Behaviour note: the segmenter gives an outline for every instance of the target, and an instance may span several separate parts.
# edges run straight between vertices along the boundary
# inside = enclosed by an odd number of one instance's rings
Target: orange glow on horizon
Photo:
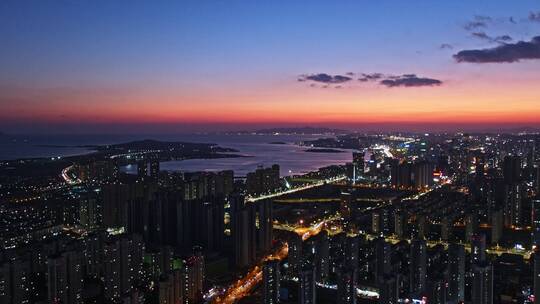
[[[173,124],[178,123],[201,124],[262,124],[323,124],[332,125],[385,123],[398,124],[424,123],[429,124],[540,124],[540,93],[531,81],[522,81],[505,86],[495,86],[485,80],[479,81],[450,82],[444,86],[432,88],[383,88],[379,86],[332,88],[312,88],[296,83],[284,83],[249,88],[223,87],[210,90],[193,89],[182,91],[175,89],[152,90],[147,88],[141,89],[91,90],[83,91],[63,89],[47,90],[14,90],[3,93],[17,102],[4,103],[0,117],[6,121],[28,121],[50,123],[90,123],[99,124],[112,123]],[[501,81],[496,76],[492,82]]]

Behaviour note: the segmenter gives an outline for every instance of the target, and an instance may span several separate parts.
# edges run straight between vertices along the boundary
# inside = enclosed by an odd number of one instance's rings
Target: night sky
[[[536,1],[194,1],[5,1],[0,1],[0,131],[11,133],[182,132],[231,130],[276,126],[324,126],[361,129],[402,130],[441,130],[540,127],[540,2]]]

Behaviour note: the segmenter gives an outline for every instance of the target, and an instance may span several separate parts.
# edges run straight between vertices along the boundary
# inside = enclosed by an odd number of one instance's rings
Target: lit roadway
[[[273,227],[275,229],[282,230],[293,231],[299,235],[302,236],[302,240],[306,240],[311,237],[316,235],[322,231],[325,227],[325,225],[332,222],[340,219],[342,217],[338,214],[334,214],[336,215],[329,216],[311,224],[310,226],[306,227],[299,225],[284,223],[280,223],[276,221],[274,222]]]
[[[245,276],[231,285],[224,294],[216,298],[212,303],[219,304],[231,304],[240,299],[250,294],[253,288],[262,281],[262,265],[265,260],[275,259],[282,260],[288,256],[288,244],[286,243],[274,253],[267,256],[257,265],[252,268]],[[339,219],[339,215],[334,215],[315,223],[308,227],[298,227],[292,230],[285,224],[274,223],[274,228],[287,230],[294,231],[300,235],[304,241],[311,237],[316,235],[321,232],[326,223]]]
[[[390,147],[386,145],[376,145],[371,149],[378,150],[382,150],[386,157],[393,158],[394,158],[393,154],[390,151]]]
[[[262,264],[265,260],[272,259],[276,259],[281,260],[287,257],[288,253],[288,245],[285,243],[276,253],[266,256],[259,264],[255,266],[241,279],[236,282],[228,288],[224,295],[216,298],[212,303],[219,304],[231,304],[240,299],[250,294],[251,290],[262,281]],[[304,241],[318,234],[324,229],[326,224],[340,219],[340,215],[336,214],[325,218],[312,224],[308,227],[296,226],[289,224],[281,224],[275,221],[273,225],[274,229],[293,231],[300,235]],[[378,297],[378,293],[358,289],[357,292],[358,296],[366,298],[374,298]],[[320,286],[327,288],[333,288],[333,286]]]
[[[297,192],[302,191],[313,188],[322,186],[329,183],[340,181],[346,179],[346,177],[344,176],[339,176],[341,177],[337,177],[325,179],[315,183],[290,189],[269,194],[256,197],[248,197],[247,200],[249,202],[255,202],[261,200],[278,197],[284,195]]]
[[[260,263],[252,268],[244,277],[237,281],[227,289],[224,295],[218,297],[211,303],[220,304],[230,304],[234,303],[238,300],[250,294],[253,288],[262,281],[262,265],[266,260],[270,260],[274,259],[281,260],[287,257],[288,253],[288,244],[284,243],[275,253],[269,255],[262,259]]]
[[[73,165],[70,165],[62,170],[61,175],[67,184],[72,185],[77,184],[81,182],[78,178],[70,176],[69,172],[73,169]]]
[[[336,220],[340,219],[339,215],[338,215],[321,220],[312,224],[308,227],[298,224],[283,224],[276,222],[273,224],[274,229],[280,230],[293,231],[302,236],[303,241],[304,240],[319,233],[324,229],[327,229],[328,233],[332,235],[343,232],[341,225],[342,224],[336,223],[329,228],[324,224],[328,224]],[[498,247],[491,247],[486,250],[487,253],[496,255],[509,254],[521,255],[525,259],[530,259],[532,252],[531,250],[525,250],[514,248],[507,248],[496,246]],[[392,244],[395,244],[401,241],[405,241],[410,242],[410,239],[404,238],[399,238],[394,235],[390,236],[385,236],[385,241]],[[441,240],[426,240],[426,244],[430,247],[438,245],[442,245],[446,248],[449,243]],[[372,240],[380,236],[378,235],[363,232],[354,234],[364,234],[368,239]],[[471,245],[466,243],[461,243],[467,251],[471,251]]]
[[[487,254],[497,255],[499,256],[503,254],[508,254],[521,255],[525,259],[530,259],[532,251],[526,250],[522,250],[514,248],[506,248],[497,246],[495,247],[491,247],[486,249]],[[448,247],[449,243],[445,241],[439,240],[435,241],[431,240],[426,240],[426,244],[431,247],[438,245],[442,245],[446,248]],[[410,242],[410,240],[405,238],[400,239],[394,236],[384,237],[386,241],[394,244],[400,241],[405,241]],[[458,243],[464,246],[466,251],[471,252],[471,245],[467,243]],[[368,238],[375,238],[375,235],[368,235]]]

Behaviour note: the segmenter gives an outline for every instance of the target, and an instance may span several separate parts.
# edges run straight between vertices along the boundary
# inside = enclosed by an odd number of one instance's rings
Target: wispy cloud
[[[301,75],[298,77],[298,81],[311,81],[328,84],[335,84],[344,83],[349,81],[353,79],[352,78],[348,76],[340,75],[332,75],[324,73],[319,73],[317,74]]]
[[[540,11],[536,12],[530,12],[529,16],[528,17],[529,20],[535,22],[540,22]]]
[[[483,28],[487,27],[487,24],[484,22],[476,21],[472,21],[470,22],[469,22],[465,25],[464,26],[465,29],[469,31],[475,30],[479,28]]]
[[[495,43],[506,43],[512,41],[513,39],[512,37],[508,35],[504,35],[493,37],[489,35],[484,32],[474,32],[470,34],[476,38],[490,42]]]
[[[381,73],[361,73],[361,75],[362,77],[357,80],[364,82],[375,80],[377,80],[382,78],[385,76]]]
[[[453,45],[452,45],[448,43],[444,43],[440,45],[439,48],[442,49],[452,49],[454,48]]]
[[[492,18],[488,16],[476,15],[473,20],[472,20],[468,22],[463,26],[465,30],[470,31],[477,30],[480,28],[486,28],[488,25],[488,23],[492,22]]]

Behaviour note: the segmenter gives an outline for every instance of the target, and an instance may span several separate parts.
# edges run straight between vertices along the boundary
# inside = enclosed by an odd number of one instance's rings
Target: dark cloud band
[[[311,81],[328,84],[335,84],[344,83],[349,81],[353,79],[352,78],[348,76],[340,75],[331,75],[324,73],[318,73],[320,74],[303,75],[299,76],[298,81]]]
[[[492,48],[473,50],[464,50],[459,52],[452,57],[458,62],[483,63],[505,63],[517,62],[523,60],[540,59],[540,35],[531,39],[531,41],[520,41],[516,43],[508,43]]]
[[[357,79],[361,82],[375,82],[386,87],[413,87],[438,86],[442,84],[442,81],[435,79],[423,77],[419,77],[415,74],[391,75],[380,73],[360,73],[361,78]],[[322,88],[326,88],[330,84],[342,84],[351,80],[351,77],[339,75],[332,75],[324,73],[318,73],[320,74],[301,75],[298,77],[298,81],[311,81],[310,87],[320,87],[315,83],[322,83]],[[339,85],[334,88],[343,88]],[[349,73],[346,75],[353,74],[354,73]]]
[[[364,82],[368,81],[377,80],[382,78],[385,76],[381,73],[362,73],[361,75],[362,77],[357,80]]]
[[[438,86],[442,84],[442,81],[435,79],[423,77],[419,77],[414,74],[406,74],[404,75],[390,78],[380,81],[380,84],[389,87],[417,87],[434,86]]]

